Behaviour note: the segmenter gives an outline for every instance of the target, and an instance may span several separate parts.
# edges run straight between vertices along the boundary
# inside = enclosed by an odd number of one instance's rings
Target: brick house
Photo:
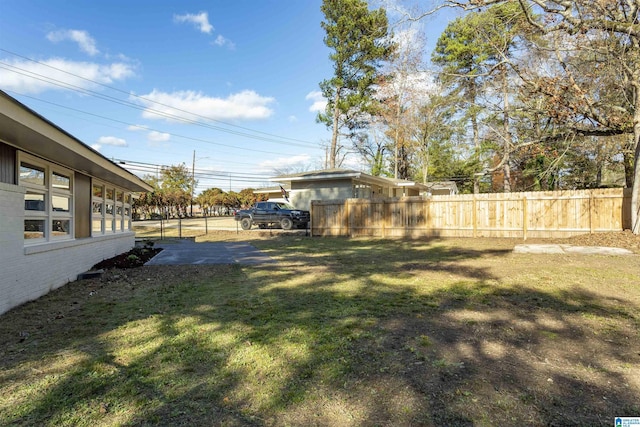
[[[0,251],[0,314],[27,301],[33,300],[69,282],[98,262],[131,249],[135,245],[134,234],[131,230],[131,206],[134,192],[152,191],[150,187],[139,178],[106,158],[99,153],[4,92],[0,91]]]

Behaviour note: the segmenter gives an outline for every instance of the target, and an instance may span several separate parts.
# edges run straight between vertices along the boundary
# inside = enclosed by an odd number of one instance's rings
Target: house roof
[[[363,172],[347,169],[331,169],[319,170],[279,176],[269,179],[272,181],[280,182],[303,181],[309,181],[332,180],[349,178],[382,186],[412,187],[425,191],[428,187],[423,184],[412,181],[370,175]]]
[[[429,190],[445,190],[443,189],[449,190],[452,194],[456,194],[458,191],[457,184],[453,181],[444,181],[440,182],[428,182],[426,185]]]
[[[282,190],[280,186],[275,186],[273,187],[265,187],[257,189],[256,188],[252,193],[257,194],[278,193],[279,195],[282,191]],[[291,190],[290,185],[284,185],[282,186],[286,191],[290,191]]]
[[[88,175],[114,184],[131,191],[152,191],[152,187],[134,174],[121,167],[64,130],[29,108],[4,92],[0,90],[0,140],[23,151],[59,164],[63,166]]]

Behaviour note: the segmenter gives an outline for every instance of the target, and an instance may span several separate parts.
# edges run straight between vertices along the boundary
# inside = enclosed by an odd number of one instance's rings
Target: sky
[[[4,91],[105,156],[138,175],[157,175],[162,166],[185,164],[198,181],[197,193],[212,187],[236,191],[273,185],[268,178],[284,173],[323,168],[330,132],[324,125],[316,123],[316,114],[326,103],[319,92],[319,83],[333,75],[329,52],[323,41],[321,0],[197,1],[138,1],[0,0],[0,90]],[[426,21],[428,42],[433,44],[447,23],[441,18]],[[349,167],[364,167],[353,160]]]

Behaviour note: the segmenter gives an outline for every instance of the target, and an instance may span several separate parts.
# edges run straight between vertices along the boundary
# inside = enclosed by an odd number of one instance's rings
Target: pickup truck
[[[237,211],[234,217],[236,221],[240,221],[240,224],[243,230],[249,230],[255,223],[261,228],[266,228],[272,226],[278,226],[285,230],[289,230],[294,227],[301,228],[306,228],[310,220],[310,215],[309,211],[299,210],[289,204],[280,202],[267,202],[257,202],[251,209]]]

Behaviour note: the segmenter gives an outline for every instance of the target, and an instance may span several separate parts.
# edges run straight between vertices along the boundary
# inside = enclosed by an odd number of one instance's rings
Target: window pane
[[[109,203],[107,203],[106,206],[106,211],[105,211],[107,215],[113,215],[114,211],[114,205]]]
[[[27,164],[28,163],[21,163],[20,168],[20,184],[30,184],[44,186],[45,184],[45,176],[44,169],[42,168]]]
[[[92,223],[92,231],[94,235],[98,234],[102,234],[102,220],[93,220]]]
[[[55,172],[52,175],[52,182],[53,188],[60,189],[70,189],[70,178],[64,175],[59,174]]]
[[[125,217],[129,217],[130,215],[130,209],[129,207],[125,207],[124,209],[124,213]]]
[[[70,210],[70,200],[68,197],[54,196],[52,197],[53,211],[60,212],[69,212]]]
[[[103,187],[100,185],[93,185],[93,196],[95,197],[102,198],[103,196]]]
[[[114,189],[112,188],[108,188],[106,191],[106,198],[110,200],[114,200]]]
[[[131,194],[127,193],[125,197],[125,203],[130,204],[131,204]]]
[[[123,202],[123,192],[121,191],[116,191],[116,201],[121,202]]]
[[[24,239],[35,239],[44,238],[45,220],[24,220]]]
[[[114,222],[112,219],[108,219],[106,220],[105,221],[105,232],[112,232],[114,229]]]
[[[26,192],[25,197],[25,205],[24,209],[31,211],[45,211],[45,196],[42,194],[38,194]]]
[[[118,216],[122,216],[122,211],[123,213],[122,206],[116,206],[116,215]]]
[[[70,231],[70,220],[54,220],[52,224],[52,235],[55,236],[69,235]]]
[[[103,204],[99,202],[93,202],[93,205],[92,212],[96,214],[102,214],[103,208]]]

